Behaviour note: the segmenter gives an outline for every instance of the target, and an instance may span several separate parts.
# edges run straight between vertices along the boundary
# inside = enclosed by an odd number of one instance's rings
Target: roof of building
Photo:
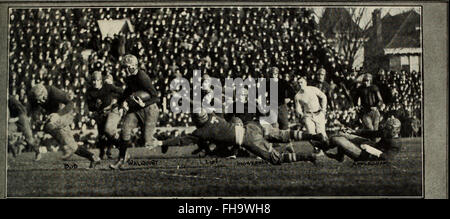
[[[420,15],[412,9],[404,15],[403,21],[399,27],[395,32],[389,43],[386,44],[385,48],[416,48],[421,47],[420,36]],[[391,16],[395,18],[397,16]]]
[[[336,33],[352,30],[357,31],[361,31],[359,25],[354,22],[350,13],[347,9],[343,8],[326,8],[322,16],[319,21],[319,27],[320,31],[324,34],[326,38],[334,38]]]
[[[382,28],[382,44],[383,48],[417,48],[421,47],[420,34],[420,14],[413,10],[393,16],[389,14],[385,15],[381,20]],[[368,29],[368,31],[373,32],[373,26]],[[371,36],[375,36],[372,33]]]

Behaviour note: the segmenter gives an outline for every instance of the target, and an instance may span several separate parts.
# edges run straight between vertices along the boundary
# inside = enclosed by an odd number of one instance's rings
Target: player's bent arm
[[[70,103],[64,104],[64,108],[63,106],[60,110],[59,109],[57,113],[60,115],[64,115],[72,112],[74,108],[74,103],[72,102],[68,102]]]
[[[327,107],[327,96],[319,89],[315,89],[316,91],[316,95],[319,97],[322,111],[325,112]]]
[[[122,95],[124,91],[121,87],[116,86],[112,84],[109,84],[111,85],[107,85],[111,88],[110,89],[115,97],[117,97]]]
[[[8,122],[10,123],[14,123],[18,121],[19,119],[19,117],[9,117]]]
[[[53,87],[51,87],[49,91],[49,93],[52,92],[54,93],[53,98],[54,96],[54,101],[58,103],[62,104],[65,106],[58,108],[60,109],[56,112],[60,115],[64,115],[73,111],[74,107],[74,104],[67,93],[57,88]]]

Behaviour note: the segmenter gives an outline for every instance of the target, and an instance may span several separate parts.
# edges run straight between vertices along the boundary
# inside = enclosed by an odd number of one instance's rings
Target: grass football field
[[[150,151],[144,148],[130,148],[132,160],[125,166],[126,170],[109,170],[108,165],[114,163],[115,159],[103,161],[95,170],[88,170],[89,161],[75,155],[68,161],[60,160],[62,152],[51,152],[44,154],[40,162],[33,162],[33,153],[23,153],[16,158],[8,154],[7,179],[7,197],[14,197],[282,197],[341,196],[422,196],[422,143],[420,138],[405,138],[402,150],[392,164],[365,164],[355,165],[348,157],[342,163],[320,156],[316,165],[304,162],[292,163],[274,166],[253,158],[239,158],[235,160],[207,157],[202,159],[190,154],[196,147],[170,147],[168,154],[160,154],[160,147]],[[296,150],[311,150],[310,143],[298,141],[295,145]],[[113,157],[117,156],[118,151],[113,149]],[[98,154],[98,149],[92,151]]]

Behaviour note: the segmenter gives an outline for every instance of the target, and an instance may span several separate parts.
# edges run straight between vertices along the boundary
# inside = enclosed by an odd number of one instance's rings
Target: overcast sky
[[[364,17],[362,22],[360,26],[363,27],[368,22],[372,19],[372,13],[375,9],[380,8],[381,10],[381,17],[383,17],[389,12],[390,15],[394,15],[408,11],[412,9],[413,9],[418,13],[420,14],[420,7],[364,7],[367,9]],[[318,23],[318,19],[322,16],[322,14],[326,7],[314,7],[313,9],[317,15],[316,20]],[[362,10],[362,7],[357,8]]]

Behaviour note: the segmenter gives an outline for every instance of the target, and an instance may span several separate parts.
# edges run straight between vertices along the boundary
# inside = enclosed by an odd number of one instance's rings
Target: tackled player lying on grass
[[[192,152],[193,155],[198,154],[199,157],[212,156],[217,157],[221,157],[229,159],[235,159],[238,157],[236,156],[247,157],[252,155],[244,148],[239,146],[239,145],[221,142],[207,141],[203,141],[198,145],[199,147]],[[289,131],[280,131],[270,125],[260,125],[263,129],[264,138],[273,144],[272,145],[273,148],[277,148],[278,151],[284,151],[292,153],[295,151],[293,147],[292,142],[290,142]],[[259,123],[258,122],[251,120],[244,123],[240,117],[233,116],[229,121],[231,123],[242,127],[249,122]],[[219,114],[218,117],[222,118]]]
[[[377,131],[373,130],[362,130],[352,131],[352,133],[340,133],[330,138],[329,145],[327,146],[322,144],[321,149],[325,151],[333,148],[337,148],[337,154],[332,154],[326,151],[325,154],[329,157],[335,159],[341,162],[344,160],[344,155],[346,155],[356,162],[363,161],[378,161],[385,162],[392,161],[395,156],[397,155],[401,148],[401,142],[399,136],[401,126],[401,122],[393,116],[385,121],[383,128]],[[370,140],[381,136],[381,140],[377,142]]]
[[[177,137],[162,141],[157,141],[156,144],[162,147],[162,152],[166,153],[169,146],[182,146],[192,144],[197,144],[200,148],[206,141],[227,145],[235,144],[244,148],[264,160],[276,165],[283,163],[302,161],[309,161],[314,163],[316,158],[314,153],[299,152],[299,153],[280,152],[274,149],[272,142],[278,142],[282,141],[287,142],[291,140],[315,140],[328,145],[328,139],[321,134],[313,135],[304,133],[300,131],[283,130],[275,129],[270,130],[271,134],[265,137],[263,128],[258,122],[248,122],[245,126],[231,123],[213,114],[209,114],[203,110],[199,113],[193,113],[193,119],[196,125],[196,130],[188,135]]]

